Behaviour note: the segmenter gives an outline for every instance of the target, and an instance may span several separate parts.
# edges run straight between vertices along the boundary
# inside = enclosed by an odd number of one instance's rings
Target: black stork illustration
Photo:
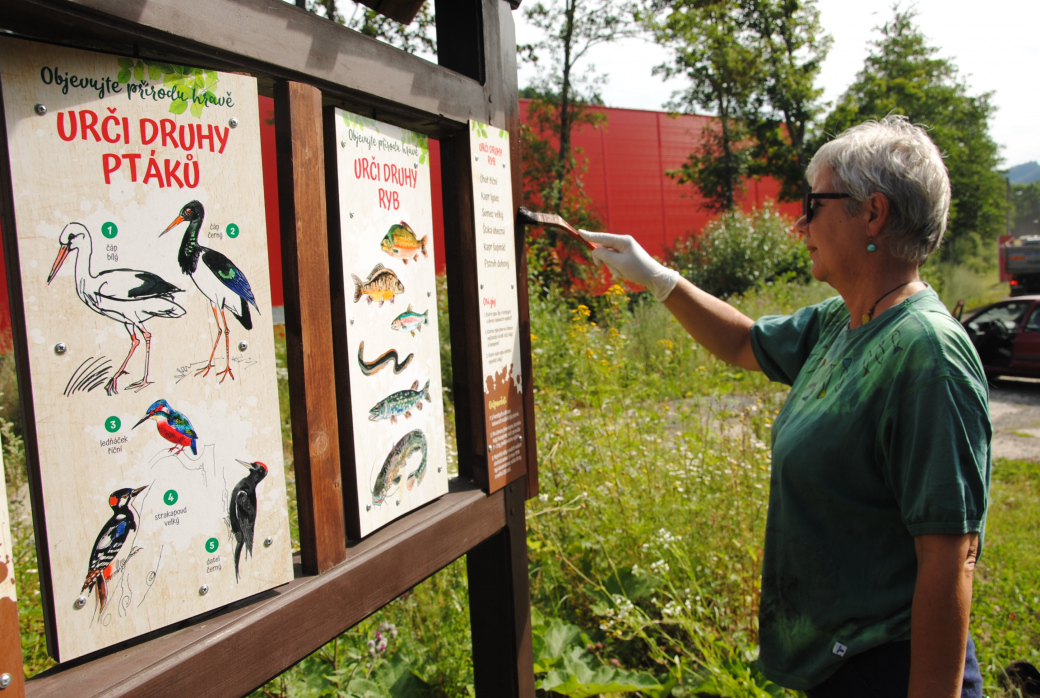
[[[123,324],[131,338],[131,347],[122,364],[105,385],[106,394],[113,395],[118,393],[117,383],[140,342],[137,336],[138,331],[143,335],[146,348],[144,376],[127,387],[138,392],[152,382],[148,381],[151,335],[143,324],[152,317],[180,318],[186,311],[174,301],[174,294],[184,291],[151,272],[129,269],[115,269],[103,271],[95,275],[91,271],[92,241],[90,231],[83,225],[74,221],[66,225],[59,238],[61,247],[47,279],[48,285],[54,279],[69,253],[76,252],[75,270],[76,292],[81,301],[92,311]]]
[[[249,463],[236,459],[241,464],[249,468],[249,474],[238,483],[232,491],[229,507],[229,518],[233,535],[236,541],[234,563],[237,582],[239,578],[240,559],[243,549],[251,556],[257,508],[256,486],[267,476],[267,466],[260,462]]]
[[[160,237],[182,222],[188,222],[178,255],[178,262],[183,273],[189,275],[197,287],[210,302],[218,331],[207,365],[197,371],[196,375],[207,375],[214,366],[213,358],[222,333],[225,339],[226,351],[226,369],[218,373],[221,383],[228,374],[234,379],[230,364],[230,333],[224,312],[229,309],[247,331],[252,329],[252,321],[249,309],[250,304],[259,312],[254,295],[244,274],[233,262],[220,252],[199,244],[198,237],[204,216],[204,208],[199,201],[191,201],[181,209],[176,219],[161,233]]]
[[[109,505],[113,511],[112,516],[98,534],[89,561],[87,575],[81,591],[88,593],[93,588],[96,593],[96,599],[99,613],[104,611],[108,598],[107,581],[112,575],[112,564],[130,533],[136,529],[136,520],[130,504],[148,486],[144,486],[133,489],[127,488],[114,491],[109,498]]]

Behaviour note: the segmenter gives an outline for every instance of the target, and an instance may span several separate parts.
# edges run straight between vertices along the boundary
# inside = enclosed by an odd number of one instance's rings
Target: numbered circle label
[[[166,504],[170,506],[174,505],[178,500],[178,493],[173,489],[167,491],[164,495],[163,499]]]
[[[110,221],[106,222],[102,225],[102,233],[105,238],[111,239],[116,237],[118,233],[118,229],[117,225]]]
[[[207,540],[205,546],[206,551],[209,553],[215,552],[218,548],[219,544],[218,539],[214,537]]]
[[[111,416],[105,420],[105,427],[109,433],[113,433],[118,432],[121,426],[121,422],[119,418],[115,416]]]
[[[238,224],[231,223],[226,226],[226,233],[229,238],[235,238],[239,235],[240,231]]]

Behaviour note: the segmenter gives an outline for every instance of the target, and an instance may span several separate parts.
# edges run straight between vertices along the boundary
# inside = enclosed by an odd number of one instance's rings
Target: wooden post
[[[323,573],[346,558],[346,546],[333,359],[322,118],[320,89],[302,83],[279,81],[275,89],[275,111],[286,330],[294,458],[303,568],[308,574]]]
[[[472,635],[475,689],[477,697],[512,698],[531,697],[535,695],[525,517],[525,478],[521,478],[505,486],[506,528],[467,554],[467,567]]]

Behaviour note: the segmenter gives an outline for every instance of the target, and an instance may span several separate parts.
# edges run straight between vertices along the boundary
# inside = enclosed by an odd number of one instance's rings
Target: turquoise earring
[[[876,251],[877,247],[872,240],[867,246],[866,250],[867,248],[868,253],[872,253]]]

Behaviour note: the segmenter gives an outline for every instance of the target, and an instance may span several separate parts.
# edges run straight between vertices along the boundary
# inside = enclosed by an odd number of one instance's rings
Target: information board
[[[509,140],[509,132],[475,121],[470,121],[470,142],[473,159],[472,177],[475,224],[481,348],[484,380],[484,411],[488,453],[487,488],[492,493],[526,473],[523,434],[522,378],[515,246],[513,236],[513,209]]]
[[[338,109],[333,111],[336,158],[326,166],[335,167],[336,187],[329,187],[329,196],[337,196],[338,230],[333,229],[329,255],[340,254],[336,264],[342,277],[344,316],[335,323],[345,336],[337,337],[338,400],[342,441],[353,449],[354,478],[346,484],[348,535],[359,538],[448,491],[439,339],[428,138],[424,135]]]
[[[39,552],[51,651],[64,661],[211,610],[293,579],[273,341],[256,82],[252,77],[6,39],[0,40],[0,61],[20,273],[20,306],[24,316],[31,383],[36,442],[39,475],[33,505],[44,510],[46,547]]]

